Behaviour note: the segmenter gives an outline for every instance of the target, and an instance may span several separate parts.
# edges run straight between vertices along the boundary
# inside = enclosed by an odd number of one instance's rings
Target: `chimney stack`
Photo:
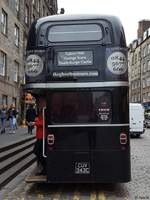
[[[138,22],[138,27],[137,34],[137,38],[141,38],[142,37],[144,32],[150,27],[150,20],[142,20]]]

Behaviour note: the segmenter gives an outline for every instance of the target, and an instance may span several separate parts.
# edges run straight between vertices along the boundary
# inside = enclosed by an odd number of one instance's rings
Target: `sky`
[[[137,39],[137,36],[138,22],[144,19],[149,20],[150,20],[150,0],[144,0],[140,1],[136,0],[57,0],[58,2],[58,13],[62,7],[65,9],[65,14],[97,14],[114,15],[120,18],[121,21],[123,25],[125,32],[127,44],[128,45],[135,39]]]

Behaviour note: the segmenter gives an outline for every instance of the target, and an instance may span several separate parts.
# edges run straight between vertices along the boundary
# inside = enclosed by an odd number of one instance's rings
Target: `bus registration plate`
[[[75,174],[90,174],[90,163],[88,162],[75,162]]]

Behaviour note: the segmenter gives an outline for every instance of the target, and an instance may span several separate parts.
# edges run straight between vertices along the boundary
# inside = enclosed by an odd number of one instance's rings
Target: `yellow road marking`
[[[73,200],[80,200],[80,197],[76,195],[74,195],[73,198]]]
[[[106,198],[103,192],[100,192],[98,195],[98,200],[106,200]]]
[[[44,199],[44,195],[42,194],[38,194],[37,198],[38,196],[38,200],[40,200]]]
[[[75,192],[72,200],[80,200],[80,192]]]
[[[96,193],[97,192],[93,191],[90,196],[90,200],[96,200]]]
[[[52,199],[55,200],[59,200],[61,195],[60,193],[56,193]]]

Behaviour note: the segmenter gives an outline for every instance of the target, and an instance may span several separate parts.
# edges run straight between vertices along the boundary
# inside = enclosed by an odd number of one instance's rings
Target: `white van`
[[[145,129],[144,128],[144,106],[143,108],[142,104],[138,103],[130,103],[129,106],[129,112],[130,116],[129,114],[130,120],[130,132],[131,136],[135,136],[139,137],[142,133],[143,134]]]

